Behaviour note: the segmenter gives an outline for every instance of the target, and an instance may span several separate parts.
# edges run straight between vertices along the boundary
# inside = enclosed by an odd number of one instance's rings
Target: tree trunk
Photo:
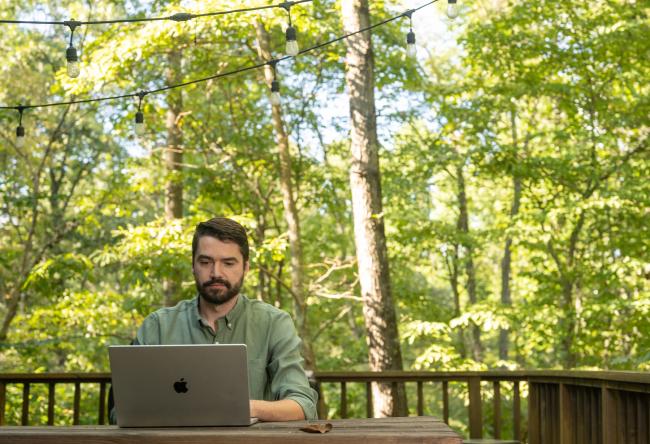
[[[511,235],[506,235],[503,258],[501,264],[501,302],[503,306],[508,307],[512,305],[511,289],[510,285],[511,281],[511,247],[513,241]],[[513,177],[513,199],[510,214],[510,225],[514,224],[514,218],[518,215],[520,204],[522,183],[518,175],[514,172]],[[500,329],[499,338],[499,359],[504,361],[508,359],[509,351],[509,331],[506,329]],[[519,149],[519,140],[516,122],[516,115],[514,109],[510,113],[511,124],[512,142],[515,153],[515,163],[517,160],[517,152]]]
[[[276,142],[278,148],[280,161],[280,186],[283,199],[284,215],[288,230],[290,257],[291,291],[294,300],[295,318],[298,330],[302,340],[305,366],[308,370],[315,371],[316,367],[315,356],[311,343],[307,320],[307,306],[305,301],[304,282],[304,271],[299,217],[294,196],[292,180],[291,157],[289,149],[289,142],[284,123],[281,106],[272,104],[272,117]],[[264,60],[271,60],[270,39],[267,31],[261,21],[256,21],[256,30],[259,56]],[[273,79],[273,68],[267,65],[264,72],[267,85],[270,90]]]
[[[569,238],[569,248],[567,258],[566,268],[568,272],[564,279],[563,290],[563,304],[564,319],[561,319],[560,325],[563,327],[562,344],[563,366],[567,369],[575,368],[578,361],[578,356],[574,348],[574,343],[576,332],[576,325],[577,321],[576,316],[577,312],[573,293],[578,281],[576,270],[576,252],[579,240],[584,224],[586,215],[584,211],[581,211],[579,216]]]
[[[467,288],[470,304],[473,305],[478,302],[476,283],[476,278],[475,267],[473,261],[473,248],[469,239],[469,232],[468,209],[463,168],[462,164],[457,167],[458,200],[459,206],[459,211],[458,228],[464,235],[466,239],[462,244],[465,250],[465,256],[464,260],[467,279]],[[483,349],[481,339],[481,334],[479,326],[472,322],[471,330],[472,338],[472,358],[477,361],[482,361]]]
[[[370,369],[374,371],[403,370],[395,309],[392,301],[387,250],[385,237],[381,194],[376,116],[374,96],[374,63],[370,31],[346,39],[347,49],[346,79],[350,100],[352,162],[350,171],[355,241],[358,263],[358,268],[367,336]],[[375,384],[373,388],[373,412],[375,417],[407,415],[406,393],[402,384]],[[346,33],[354,32],[369,25],[368,0],[342,0],[343,25]]]
[[[450,286],[454,301],[454,318],[459,318],[461,315],[461,308],[459,286],[459,251],[460,245],[455,242],[453,251],[451,254],[447,251],[443,252],[443,256],[447,270]],[[461,325],[458,328],[457,342],[458,340],[457,348],[460,355],[463,359],[466,358],[467,354],[465,343],[465,331]]]
[[[506,235],[503,258],[501,265],[502,270],[501,277],[501,304],[508,307],[512,305],[511,289],[510,285],[511,279],[511,247],[513,241],[511,235]],[[521,199],[521,188],[522,186],[520,178],[513,176],[513,188],[514,192],[512,205],[510,214],[511,218],[511,224],[518,213]],[[501,328],[499,336],[499,360],[507,360],[509,353],[509,331]]]
[[[20,287],[16,286],[7,294],[3,295],[7,303],[7,308],[3,318],[2,324],[0,327],[0,341],[5,341],[7,338],[10,325],[13,320],[17,314],[20,297]],[[25,280],[22,278],[21,282]]]
[[[576,331],[576,310],[573,292],[579,282],[575,267],[576,255],[579,238],[583,228],[586,216],[584,211],[581,211],[577,221],[571,232],[566,259],[567,260],[563,263],[556,249],[552,238],[547,242],[547,250],[554,261],[558,269],[560,283],[562,287],[562,293],[560,303],[560,317],[558,323],[558,335],[560,339],[559,343],[562,364],[565,369],[570,369],[576,367],[578,360],[578,356],[574,349],[574,343]]]
[[[182,133],[180,127],[183,105],[181,89],[173,89],[168,92],[167,101],[166,127],[167,133],[167,146],[164,152],[164,162],[167,175],[164,199],[165,217],[166,221],[183,218],[183,199],[182,166],[183,157],[182,142]],[[168,55],[168,67],[166,71],[166,81],[168,85],[179,83],[182,79],[181,52],[175,50]],[[164,306],[173,306],[179,298],[181,286],[180,278],[171,277],[163,280]]]

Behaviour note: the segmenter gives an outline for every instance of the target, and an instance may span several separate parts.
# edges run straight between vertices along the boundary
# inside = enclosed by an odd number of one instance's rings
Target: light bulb
[[[407,51],[406,53],[408,57],[412,59],[416,59],[417,57],[417,49],[415,43],[415,35],[413,31],[411,30],[407,35]]]
[[[146,127],[145,129],[143,113],[141,111],[137,111],[135,117],[135,134],[138,136],[143,136],[145,133]]]
[[[459,14],[459,8],[457,2],[457,0],[448,0],[448,4],[446,13],[449,18],[451,19],[455,19]]]
[[[296,56],[299,52],[299,46],[297,40],[297,34],[296,30],[293,26],[289,26],[286,30],[286,54],[290,56]]]
[[[415,45],[416,44],[410,44],[408,45],[407,46],[407,51],[406,53],[408,57],[415,60],[416,58],[417,60],[417,49]]]
[[[271,93],[270,100],[271,104],[275,106],[279,106],[281,103],[281,98],[280,94],[279,83],[276,79],[272,81],[271,89]]]
[[[67,67],[67,73],[69,77],[73,78],[77,78],[80,74],[80,67],[79,62],[68,62]]]
[[[72,78],[77,78],[80,74],[80,66],[76,50],[73,46],[69,46],[66,52],[67,68],[67,74]]]
[[[290,56],[296,56],[299,52],[300,51],[299,46],[296,40],[292,40],[294,41],[287,41],[286,46],[286,54]]]
[[[19,125],[16,129],[16,139],[15,143],[17,148],[20,148],[24,147],[25,141],[25,130],[23,126]]]

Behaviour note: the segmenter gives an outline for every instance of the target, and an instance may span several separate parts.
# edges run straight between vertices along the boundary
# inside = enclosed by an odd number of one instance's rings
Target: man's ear
[[[250,268],[250,261],[246,261],[244,265],[244,275],[245,275],[249,272]]]

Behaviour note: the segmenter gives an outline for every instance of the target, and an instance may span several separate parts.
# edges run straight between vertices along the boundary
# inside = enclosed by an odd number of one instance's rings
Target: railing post
[[[74,393],[73,416],[73,425],[79,425],[80,411],[80,382],[78,381],[76,382],[75,383]]]
[[[442,383],[443,401],[443,420],[445,424],[449,424],[449,398],[448,381],[443,381]]]
[[[513,381],[513,411],[513,429],[514,439],[521,442],[521,422],[520,389],[518,381]],[[529,383],[529,397],[531,388]]]
[[[501,404],[500,385],[500,381],[493,381],[493,417],[494,439],[501,439]]]
[[[347,391],[346,382],[342,380],[340,387],[340,402],[341,418],[346,418],[348,417],[347,408]]]
[[[481,393],[481,381],[480,377],[468,377],[469,397],[469,424],[470,438],[482,438],[482,416]]]
[[[0,426],[3,426],[5,423],[5,413],[6,393],[6,386],[5,382],[0,382]]]
[[[367,418],[372,418],[373,416],[373,407],[372,386],[372,382],[368,381],[366,384],[366,408]]]
[[[105,425],[105,419],[106,415],[105,411],[106,407],[106,383],[101,381],[100,386],[99,402],[98,423],[100,425]]]
[[[22,406],[21,425],[25,426],[28,425],[29,419],[29,409],[30,387],[30,383],[26,381],[23,385],[23,401]]]
[[[55,393],[55,383],[51,381],[48,385],[48,425],[53,427],[54,423],[54,415]]]
[[[423,408],[423,382],[421,381],[417,381],[417,412],[418,416],[422,416],[424,415]]]

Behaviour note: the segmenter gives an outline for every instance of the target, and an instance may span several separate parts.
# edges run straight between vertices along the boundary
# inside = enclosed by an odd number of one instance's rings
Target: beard
[[[214,278],[201,283],[195,278],[196,288],[201,297],[207,302],[216,305],[221,305],[231,300],[239,294],[244,281],[244,276],[242,276],[238,283],[232,284],[224,279],[218,278]],[[216,284],[221,284],[226,288],[210,288],[210,286]]]

